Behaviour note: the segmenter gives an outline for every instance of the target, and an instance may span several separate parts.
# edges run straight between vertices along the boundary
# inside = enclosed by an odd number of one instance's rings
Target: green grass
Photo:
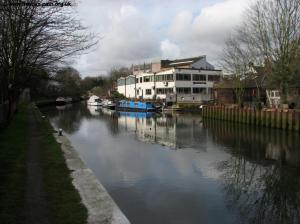
[[[48,121],[41,118],[39,111],[31,106],[24,105],[19,107],[18,113],[14,117],[9,126],[4,129],[0,130],[0,223],[11,224],[26,223],[25,216],[25,211],[24,207],[26,198],[26,156],[29,140],[27,121],[30,110],[33,110],[39,130],[40,136],[40,161],[44,178],[48,204],[50,211],[50,215],[55,224],[81,224],[86,223],[87,217],[87,210],[81,202],[79,194],[72,184],[72,180],[70,177],[70,172],[67,167],[60,146],[55,140],[52,134],[53,130]]]
[[[13,223],[23,223],[25,215],[24,213],[26,176],[26,168],[25,161],[26,149],[28,145],[27,126],[27,120],[28,114],[26,106],[20,106],[20,107],[14,118],[9,125],[1,130],[0,135],[0,222],[8,224]]]
[[[49,202],[51,213],[53,216],[56,224],[79,224],[86,223],[87,217],[87,211],[85,207],[81,202],[79,194],[72,184],[72,180],[70,176],[70,172],[66,165],[60,145],[58,144],[53,136],[54,131],[51,126],[48,120],[41,119],[41,115],[37,108],[35,111],[35,116],[37,121],[38,121],[40,132],[42,136],[41,145],[42,150],[41,155],[42,170],[43,169]]]

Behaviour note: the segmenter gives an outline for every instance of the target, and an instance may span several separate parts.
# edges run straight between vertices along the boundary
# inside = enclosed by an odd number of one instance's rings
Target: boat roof
[[[99,99],[99,97],[95,95],[93,95],[88,99]]]

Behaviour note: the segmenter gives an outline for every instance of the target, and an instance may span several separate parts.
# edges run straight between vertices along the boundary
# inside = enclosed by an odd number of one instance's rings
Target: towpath
[[[26,223],[37,224],[48,224],[53,223],[51,219],[49,210],[48,205],[47,198],[43,176],[42,171],[40,157],[40,153],[42,149],[40,147],[41,135],[38,130],[38,125],[33,113],[31,109],[28,121],[28,137],[29,141],[26,160],[27,166],[27,172],[26,195],[26,203],[25,207],[26,213]]]

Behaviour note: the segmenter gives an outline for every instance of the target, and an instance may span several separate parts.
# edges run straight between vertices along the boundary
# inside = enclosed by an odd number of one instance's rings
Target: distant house
[[[245,105],[251,105],[258,100],[258,95],[260,95],[260,102],[267,104],[267,98],[266,77],[262,67],[253,67],[246,77],[237,82],[235,79],[229,76],[229,77],[219,82],[214,85],[214,99],[216,103],[221,104],[237,104],[237,91],[239,84],[243,90],[243,95],[242,100]]]
[[[133,74],[129,76],[118,79],[117,86],[118,92],[129,98],[144,99],[160,99],[175,103],[203,103],[201,102],[212,100],[212,90],[214,83],[220,80],[222,74],[222,70],[217,70],[206,60],[206,56],[199,56],[199,57],[171,60],[160,60],[160,61],[147,64],[137,65],[132,66]]]

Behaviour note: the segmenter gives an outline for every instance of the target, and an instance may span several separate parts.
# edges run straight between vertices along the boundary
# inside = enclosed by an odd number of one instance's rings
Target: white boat
[[[65,97],[67,98],[63,97],[58,97],[56,100],[56,104],[59,105],[64,105],[68,103],[71,103],[72,102],[72,98],[70,97]]]
[[[94,95],[92,96],[91,96],[87,102],[88,105],[93,106],[102,106],[102,102],[100,98],[98,96]]]
[[[114,103],[110,100],[107,99],[103,100],[103,105],[102,106],[110,109],[114,109],[115,107],[115,103]]]

